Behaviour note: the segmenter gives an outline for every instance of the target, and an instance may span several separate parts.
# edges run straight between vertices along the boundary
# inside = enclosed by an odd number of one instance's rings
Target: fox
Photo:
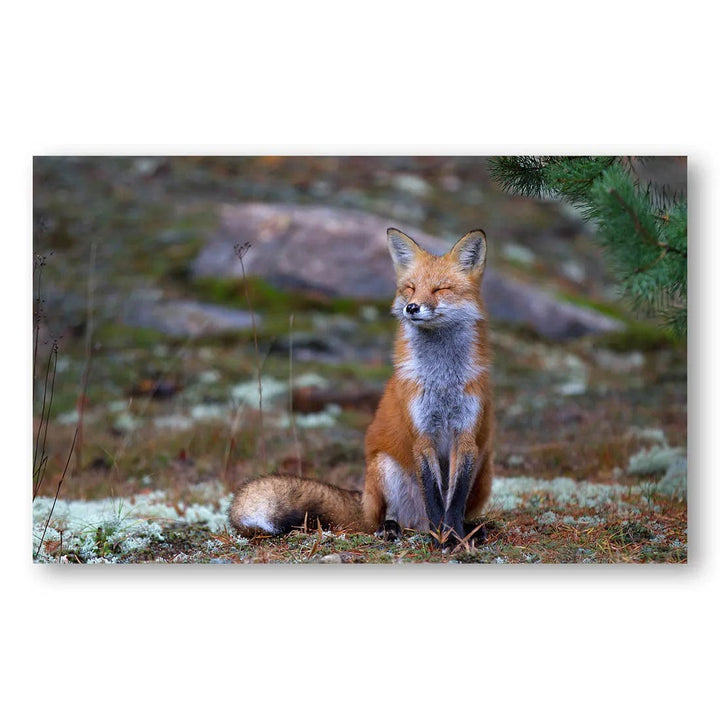
[[[481,291],[487,252],[486,232],[477,228],[465,234],[443,255],[431,254],[398,228],[387,228],[387,242],[396,277],[396,293],[390,311],[398,321],[394,349],[394,367],[365,436],[365,475],[363,492],[345,490],[317,480],[281,475],[266,475],[242,484],[232,499],[229,512],[230,524],[243,536],[283,534],[308,522],[371,534],[390,540],[398,539],[405,530],[431,534],[442,547],[458,543],[474,533],[473,542],[482,542],[487,538],[482,513],[492,491],[494,423],[488,319]]]

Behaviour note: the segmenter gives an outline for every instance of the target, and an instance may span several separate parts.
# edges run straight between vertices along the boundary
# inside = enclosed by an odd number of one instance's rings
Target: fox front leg
[[[465,535],[465,515],[468,496],[477,476],[479,453],[474,437],[468,433],[463,433],[457,438],[451,455],[449,483],[445,501],[445,513],[444,522],[447,529],[452,531],[456,537],[455,540],[462,539]]]
[[[441,535],[443,531],[443,521],[445,513],[445,502],[442,475],[439,459],[432,443],[428,438],[422,438],[416,443],[415,456],[418,479],[422,492],[425,505],[426,515],[430,530]]]

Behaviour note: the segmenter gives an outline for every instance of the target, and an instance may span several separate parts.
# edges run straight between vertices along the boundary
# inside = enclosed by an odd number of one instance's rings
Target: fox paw
[[[487,532],[485,524],[475,523],[466,523],[464,526],[464,537],[468,539],[470,545],[478,546],[486,542],[487,538]],[[468,534],[472,536],[468,538]]]
[[[401,537],[402,533],[402,529],[396,521],[392,520],[386,520],[383,525],[379,528],[375,534],[380,538],[387,541],[394,541]]]

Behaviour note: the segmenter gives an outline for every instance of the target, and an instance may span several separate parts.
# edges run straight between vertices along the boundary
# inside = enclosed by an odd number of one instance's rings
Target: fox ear
[[[465,272],[472,273],[478,273],[484,270],[487,249],[486,236],[483,230],[478,229],[470,232],[463,236],[453,247],[450,254],[453,259]]]
[[[389,249],[396,271],[408,267],[422,250],[418,244],[407,235],[394,228],[388,228],[387,235]]]

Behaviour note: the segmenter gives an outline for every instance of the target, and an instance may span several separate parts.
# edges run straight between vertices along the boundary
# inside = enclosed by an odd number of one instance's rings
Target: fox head
[[[486,253],[486,236],[482,230],[473,230],[462,237],[446,255],[436,256],[426,251],[407,235],[394,228],[389,228],[387,232],[390,252],[396,272],[397,293],[392,308],[393,314],[402,322],[421,328],[430,328],[480,320],[485,318],[479,288],[485,265]]]

